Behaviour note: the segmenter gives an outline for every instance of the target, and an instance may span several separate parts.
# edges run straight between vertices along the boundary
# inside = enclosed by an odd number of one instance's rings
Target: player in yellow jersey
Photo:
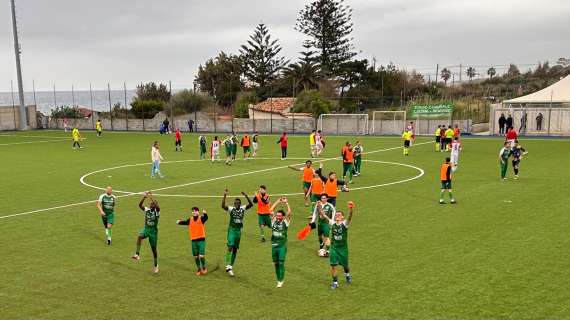
[[[404,141],[404,145],[403,154],[406,156],[410,155],[409,154],[409,148],[411,144],[412,136],[413,135],[411,131],[409,130],[407,130],[403,132],[402,137]]]
[[[101,137],[102,133],[102,124],[100,119],[98,119],[96,123],[96,133],[97,137]]]
[[[72,131],[73,145],[73,149],[79,149],[83,148],[80,146],[81,135],[77,127],[73,127],[75,128]]]
[[[310,149],[311,158],[316,157],[316,142],[315,138],[316,132],[315,130],[312,130],[311,134],[309,135]]]
[[[441,125],[438,125],[437,129],[435,131],[435,151],[438,152],[440,151],[441,139]]]
[[[451,149],[451,143],[453,139],[454,135],[454,130],[453,130],[451,125],[449,125],[447,129],[445,131],[445,141],[446,139],[445,146],[445,151],[450,151]]]

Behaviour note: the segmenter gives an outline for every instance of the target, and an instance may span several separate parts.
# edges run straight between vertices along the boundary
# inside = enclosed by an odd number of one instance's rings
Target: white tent
[[[543,104],[552,103],[563,104],[570,103],[570,75],[569,75],[557,82],[543,89],[533,93],[523,96],[509,100],[503,101],[503,104]]]

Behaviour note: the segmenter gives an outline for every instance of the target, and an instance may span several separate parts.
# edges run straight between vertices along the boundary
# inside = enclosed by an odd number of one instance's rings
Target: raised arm
[[[290,165],[287,167],[295,171],[300,171],[304,170],[302,168],[298,168],[294,166]]]
[[[144,211],[145,210],[144,203],[144,202],[147,198],[149,193],[147,191],[140,201],[138,206],[139,206],[140,209]]]
[[[225,188],[222,201],[221,206],[223,210],[227,211],[228,209],[227,205],[226,204],[226,200],[228,192],[227,188],[226,190]]]
[[[246,210],[251,208],[252,206],[253,208],[253,203],[249,197],[248,197],[246,193],[242,191],[242,195],[245,197],[248,202],[248,204],[246,206]]]
[[[351,201],[349,201],[348,206],[348,215],[347,222],[350,226],[352,220],[353,214],[354,203]]]
[[[285,216],[285,220],[289,223],[291,219],[291,209],[287,199],[285,198],[283,198],[283,202],[284,202],[287,208],[286,214]]]

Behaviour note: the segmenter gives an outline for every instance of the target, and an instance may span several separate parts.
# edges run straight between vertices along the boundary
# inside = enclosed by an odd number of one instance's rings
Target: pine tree
[[[341,65],[356,56],[350,35],[353,30],[353,25],[351,21],[352,15],[352,9],[341,0],[316,0],[304,7],[300,12],[295,29],[303,33],[310,38],[306,40],[306,44],[319,51],[319,55],[318,60],[324,72],[330,75],[336,75]]]
[[[256,28],[254,32],[250,37],[246,45],[242,45],[240,51],[244,64],[244,74],[247,79],[257,84],[262,90],[266,87],[268,83],[276,79],[280,71],[287,62],[284,58],[279,56],[282,47],[278,44],[278,39],[272,39],[268,29],[265,24],[261,23]]]

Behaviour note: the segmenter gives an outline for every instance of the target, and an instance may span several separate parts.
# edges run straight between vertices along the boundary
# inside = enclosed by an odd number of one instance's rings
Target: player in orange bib
[[[311,182],[313,178],[315,171],[312,167],[312,162],[311,160],[307,160],[304,167],[299,168],[293,166],[289,166],[290,169],[297,171],[301,171],[302,173],[303,193],[306,195],[311,185]],[[305,197],[305,206],[309,205],[308,199],[309,198]]]
[[[266,186],[262,185],[258,188],[258,192],[254,194],[253,203],[257,204],[258,221],[260,232],[260,241],[265,242],[266,240],[264,234],[264,227],[271,228],[271,207],[269,197],[266,190]]]
[[[315,202],[319,201],[321,194],[325,193],[324,190],[324,184],[320,177],[318,172],[314,172],[312,180],[311,178],[311,183],[309,188],[305,194],[305,199],[310,199],[310,202],[314,203]]]
[[[192,207],[192,216],[185,220],[177,220],[177,225],[187,225],[192,247],[192,254],[194,257],[197,268],[196,275],[200,276],[207,273],[205,258],[206,235],[205,232],[205,222],[209,219],[206,210],[202,210],[202,215],[200,215],[199,207]]]
[[[338,187],[341,186],[341,191],[345,192],[349,191],[346,181],[337,179],[336,172],[329,172],[328,178],[322,175],[322,164],[321,162],[320,167],[318,171],[320,177],[324,184],[324,193],[328,194],[327,202],[331,203],[332,205],[336,207],[336,200],[338,193]]]
[[[445,204],[444,195],[446,191],[449,193],[450,201],[451,205],[457,203],[453,196],[452,189],[452,171],[453,163],[452,165],[451,160],[448,156],[441,166],[440,171],[441,188],[439,204]]]
[[[243,149],[243,151],[244,159],[248,160],[251,156],[251,143],[250,138],[246,133],[242,138],[240,143]]]

